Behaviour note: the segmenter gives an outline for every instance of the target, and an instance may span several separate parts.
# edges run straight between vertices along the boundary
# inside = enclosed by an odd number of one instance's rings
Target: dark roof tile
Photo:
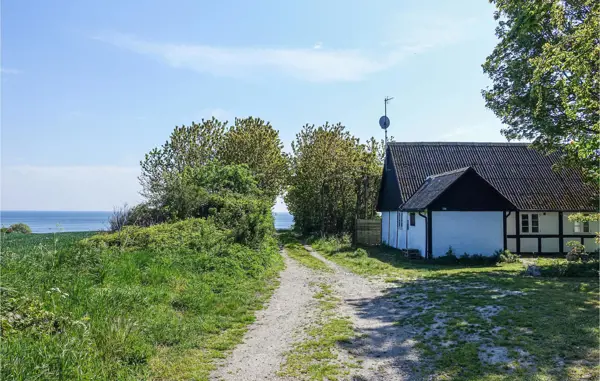
[[[477,143],[455,142],[391,142],[389,147],[403,201],[408,200],[420,187],[428,176],[434,175],[467,167],[471,167],[519,209],[528,210],[593,211],[597,209],[591,204],[596,193],[594,187],[584,182],[579,171],[572,168],[566,168],[556,172],[552,167],[558,160],[558,154],[546,156],[528,147],[528,143]]]

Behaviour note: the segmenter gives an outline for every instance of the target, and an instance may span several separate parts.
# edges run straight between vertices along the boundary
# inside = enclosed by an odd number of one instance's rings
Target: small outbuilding
[[[597,223],[578,223],[569,221],[568,216],[572,213],[597,211],[594,201],[597,197],[594,187],[584,182],[580,172],[570,168],[555,170],[554,165],[559,160],[557,155],[546,156],[521,143],[392,142],[388,144],[377,209],[382,213],[382,242],[396,248],[418,249],[426,258],[442,256],[452,247],[454,253],[491,255],[497,250],[507,249],[516,253],[564,253],[568,251],[567,242],[574,240],[581,242],[589,252],[598,249],[593,233],[600,230]]]

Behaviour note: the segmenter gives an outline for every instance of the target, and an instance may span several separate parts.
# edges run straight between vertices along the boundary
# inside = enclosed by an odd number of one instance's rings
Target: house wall
[[[410,227],[409,220],[409,212],[404,212],[399,214],[399,216],[402,220],[402,227],[398,226],[398,248],[403,249],[407,248],[419,250],[422,256],[426,256],[426,219],[415,212],[415,225]]]
[[[474,254],[492,255],[495,251],[503,248],[503,212],[468,212],[436,211],[432,213],[432,253],[433,257],[443,256],[451,245],[457,256],[465,253]]]
[[[385,244],[389,244],[389,224],[390,212],[382,212],[382,219],[381,234],[382,234],[381,238],[381,242]]]
[[[560,241],[558,237],[541,237],[541,253],[548,253],[567,252],[571,249],[566,244],[570,241],[582,241],[581,235],[589,235],[583,241],[587,251],[593,251],[599,248],[597,243],[596,245],[593,235],[600,230],[600,224],[598,221],[594,222],[590,222],[590,233],[574,232],[575,223],[568,220],[568,216],[575,213],[564,212],[562,217],[563,223],[563,246],[561,251],[560,245]],[[559,235],[559,213],[548,211],[521,211],[520,215],[524,213],[537,213],[539,218],[539,232],[533,233],[530,231],[526,233],[520,232],[521,240],[521,246],[520,251],[523,253],[538,253],[538,240],[537,235]],[[516,235],[516,213],[513,211],[507,219],[507,235]],[[517,251],[516,238],[507,238],[507,249],[513,252]]]

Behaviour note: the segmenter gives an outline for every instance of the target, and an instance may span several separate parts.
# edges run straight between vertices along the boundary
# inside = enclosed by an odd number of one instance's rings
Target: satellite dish
[[[387,116],[383,115],[379,120],[379,124],[381,128],[385,130],[386,129],[390,126],[390,120]]]

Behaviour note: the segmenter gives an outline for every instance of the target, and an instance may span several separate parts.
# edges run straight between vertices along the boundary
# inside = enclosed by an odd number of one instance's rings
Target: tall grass
[[[25,239],[15,235],[4,236],[0,263],[2,274],[0,282],[2,327],[0,349],[2,359],[0,378],[8,380],[67,380],[207,379],[213,361],[241,340],[246,325],[254,319],[253,311],[260,307],[275,283],[275,276],[282,265],[275,241],[268,237],[257,250],[238,244],[207,220],[189,220],[179,223],[148,228],[138,228],[130,234],[125,248],[120,243],[125,236],[120,233],[101,235],[76,243],[82,237],[70,234],[32,235]]]

